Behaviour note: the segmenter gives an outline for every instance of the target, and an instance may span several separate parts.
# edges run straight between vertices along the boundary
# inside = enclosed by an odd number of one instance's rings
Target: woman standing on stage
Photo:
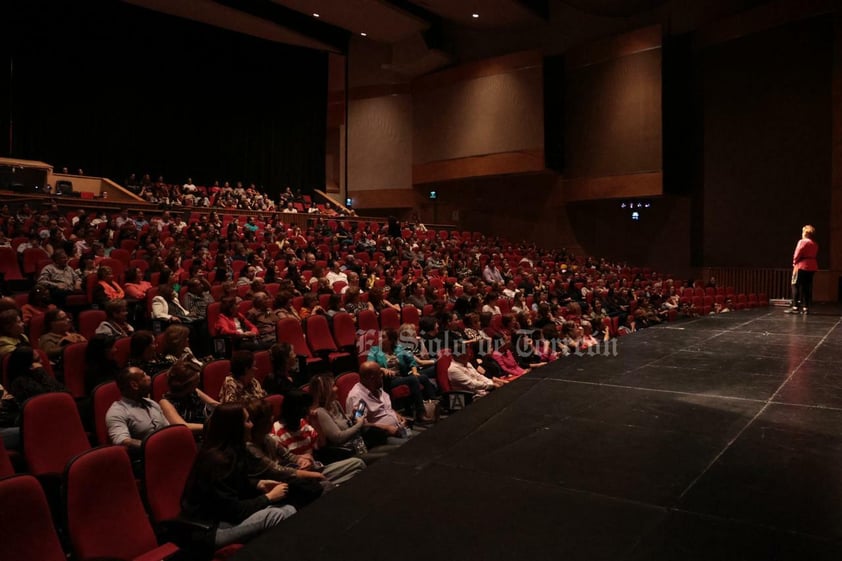
[[[807,314],[809,308],[812,304],[812,289],[814,273],[818,268],[817,262],[818,244],[814,241],[815,229],[812,225],[805,225],[802,229],[802,236],[797,245],[793,257],[793,298],[791,310],[787,310],[788,313],[799,313]]]

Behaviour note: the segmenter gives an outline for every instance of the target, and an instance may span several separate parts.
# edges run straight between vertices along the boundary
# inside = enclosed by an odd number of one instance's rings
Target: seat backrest
[[[92,449],[75,457],[68,465],[65,471],[65,497],[67,530],[76,558],[82,561],[100,558],[123,559],[133,559],[156,548],[157,542],[140,497],[127,450],[124,446],[112,446]]]
[[[411,305],[407,305],[402,308],[402,323],[409,323],[414,325],[418,330],[420,317],[419,310],[415,306]]]
[[[173,425],[161,429],[149,435],[144,441],[142,447],[142,454],[144,465],[144,485],[148,509],[152,519],[156,523],[177,518],[181,510],[181,497],[197,453],[196,443],[191,430],[182,425]]]
[[[216,301],[209,304],[207,308],[207,313],[206,313],[208,329],[212,336],[214,336],[215,324],[220,314],[221,303]]]
[[[7,560],[24,561],[66,561],[57,533],[53,525],[51,513],[43,490],[37,479],[29,474],[0,479],[0,520],[0,558]]]
[[[79,333],[87,339],[90,340],[93,336],[97,328],[107,317],[105,312],[101,310],[84,310],[78,315],[79,327]]]
[[[270,404],[272,408],[273,418],[280,419],[284,397],[283,395],[279,394],[272,394],[265,397],[263,400]]]
[[[333,336],[337,346],[344,349],[356,346],[356,329],[353,316],[345,312],[340,312],[333,316]]]
[[[278,342],[285,342],[292,345],[296,355],[310,358],[313,356],[309,348],[305,339],[301,324],[296,318],[283,318],[278,321],[277,326],[277,338]]]
[[[72,395],[77,398],[85,396],[85,355],[88,342],[72,343],[65,347],[63,353],[64,382],[65,386]]]
[[[24,455],[31,473],[35,475],[63,473],[65,466],[70,458],[90,448],[73,396],[63,392],[42,394],[29,399],[24,404],[22,412],[21,433]]]
[[[96,433],[97,441],[100,445],[111,445],[106,424],[106,415],[108,410],[115,401],[119,401],[122,397],[115,381],[101,383],[93,390],[93,404],[94,424]]]
[[[169,384],[168,380],[169,370],[165,370],[154,375],[152,379],[151,397],[154,401],[158,402],[162,399],[164,394],[169,390]]]
[[[397,311],[393,308],[385,307],[380,311],[380,325],[381,329],[386,329],[390,328],[398,330],[401,324],[401,319]]]
[[[44,331],[44,326],[45,314],[40,313],[32,316],[29,326],[29,337],[32,344],[37,346],[39,340]]]
[[[436,378],[440,392],[449,392],[452,388],[449,380],[448,371],[452,361],[452,357],[449,350],[445,349],[440,353],[436,363]]]
[[[11,476],[15,474],[15,470],[7,450],[6,449],[2,439],[0,439],[0,478]]]
[[[349,372],[341,375],[336,378],[335,381],[337,388],[337,399],[343,408],[345,407],[348,395],[353,387],[360,381],[359,373]]]
[[[304,321],[306,332],[306,339],[312,351],[317,353],[321,351],[336,351],[337,347],[333,339],[327,319],[324,315],[311,315]]]
[[[254,353],[255,377],[262,385],[264,381],[272,370],[272,364],[269,351],[260,351]]]
[[[126,366],[130,355],[130,351],[131,337],[123,337],[116,340],[114,344],[114,358],[118,365],[122,368]]]
[[[378,332],[380,328],[378,318],[376,312],[367,309],[360,312],[357,317],[358,326],[361,331],[369,331]]]
[[[207,395],[214,399],[218,399],[226,377],[231,373],[231,366],[229,360],[216,360],[205,365],[202,374],[202,389]]]

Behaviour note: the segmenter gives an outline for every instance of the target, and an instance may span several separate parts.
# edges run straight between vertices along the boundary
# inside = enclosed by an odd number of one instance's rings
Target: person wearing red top
[[[257,343],[258,329],[241,314],[238,311],[238,305],[235,297],[227,297],[222,299],[220,307],[220,314],[217,318],[213,328],[213,334],[217,336],[232,337],[235,349],[261,350],[262,346]]]
[[[811,225],[805,225],[802,229],[802,237],[799,241],[794,252],[793,259],[793,293],[792,308],[786,313],[800,313],[807,314],[812,302],[812,287],[814,274],[818,267],[817,261],[818,245],[814,240],[815,234],[815,228]]]

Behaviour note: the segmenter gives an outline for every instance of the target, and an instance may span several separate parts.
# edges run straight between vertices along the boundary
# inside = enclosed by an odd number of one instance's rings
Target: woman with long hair
[[[183,493],[182,502],[183,515],[187,518],[213,524],[211,532],[213,547],[218,548],[235,543],[243,543],[255,537],[265,530],[276,526],[296,512],[295,507],[289,504],[282,504],[287,495],[288,484],[266,478],[255,483],[250,477],[249,468],[250,455],[246,447],[252,426],[250,416],[241,403],[229,403],[218,406],[209,419],[203,443],[198,453]]]

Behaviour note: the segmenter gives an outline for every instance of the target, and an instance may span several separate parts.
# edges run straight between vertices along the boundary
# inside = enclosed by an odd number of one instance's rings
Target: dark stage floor
[[[358,477],[246,547],[235,560],[510,560],[792,560],[842,559],[842,332],[839,308],[825,307],[806,317],[785,315],[780,308],[733,313],[650,329],[620,340],[616,356],[572,357],[538,370],[442,422]]]

